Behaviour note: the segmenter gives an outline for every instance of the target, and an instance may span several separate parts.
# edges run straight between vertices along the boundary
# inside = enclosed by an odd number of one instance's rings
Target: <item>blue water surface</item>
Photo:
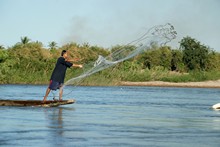
[[[220,111],[215,111],[209,108],[214,104],[220,102],[220,89],[194,88],[173,88],[151,87],[73,87],[69,86],[64,88],[64,95],[63,99],[75,99],[76,103],[74,104],[51,108],[27,107],[14,107],[0,106],[0,146],[35,146],[39,147],[56,146],[127,146],[173,147],[211,147],[220,147]],[[0,85],[0,99],[21,99],[42,100],[46,90],[47,86],[43,85],[39,86],[29,85]],[[53,94],[51,93],[48,99],[52,99]],[[53,95],[59,95],[55,91]]]

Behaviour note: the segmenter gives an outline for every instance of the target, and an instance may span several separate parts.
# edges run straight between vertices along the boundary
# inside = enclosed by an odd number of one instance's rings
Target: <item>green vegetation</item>
[[[81,84],[84,85],[118,85],[122,81],[151,81],[158,80],[162,81],[179,82],[214,80],[220,79],[220,53],[212,50],[207,46],[203,45],[198,41],[190,37],[185,37],[180,42],[180,49],[173,49],[169,46],[165,46],[159,47],[155,46],[148,50],[144,53],[137,56],[132,59],[123,62],[115,66],[97,73],[85,79]],[[81,74],[87,69],[92,67],[88,64],[97,59],[98,55],[106,56],[115,50],[124,47],[129,50],[133,50],[135,46],[116,46],[111,49],[106,49],[96,46],[91,46],[87,43],[82,44],[72,43],[66,44],[61,47],[58,47],[56,42],[53,41],[48,44],[49,49],[44,48],[42,43],[38,41],[33,42],[27,37],[22,37],[20,42],[16,43],[14,46],[6,48],[0,44],[0,84],[46,84],[49,80],[57,59],[60,55],[61,51],[64,49],[68,50],[70,58],[78,58],[83,59],[79,62],[86,66],[82,69],[71,69],[67,70],[66,80],[67,80]]]

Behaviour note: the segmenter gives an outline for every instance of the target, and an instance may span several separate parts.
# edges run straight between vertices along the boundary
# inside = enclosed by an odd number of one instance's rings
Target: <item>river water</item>
[[[74,104],[51,108],[21,107],[12,107],[0,106],[0,146],[35,146],[39,147],[54,146],[126,146],[174,147],[211,147],[220,147],[220,111],[215,111],[209,108],[214,104],[220,102],[220,89],[184,88],[141,87],[70,87],[64,89],[64,99],[74,98],[77,102]],[[0,85],[0,99],[42,99],[47,86],[19,85]]]

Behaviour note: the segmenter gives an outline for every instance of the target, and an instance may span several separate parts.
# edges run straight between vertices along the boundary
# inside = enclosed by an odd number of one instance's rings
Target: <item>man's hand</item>
[[[73,68],[74,67],[82,68],[84,66],[80,64],[73,64]]]

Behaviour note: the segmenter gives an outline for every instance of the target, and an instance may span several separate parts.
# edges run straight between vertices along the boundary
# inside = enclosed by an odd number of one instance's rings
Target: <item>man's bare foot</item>
[[[42,104],[46,103],[46,100],[44,100],[41,102]]]

